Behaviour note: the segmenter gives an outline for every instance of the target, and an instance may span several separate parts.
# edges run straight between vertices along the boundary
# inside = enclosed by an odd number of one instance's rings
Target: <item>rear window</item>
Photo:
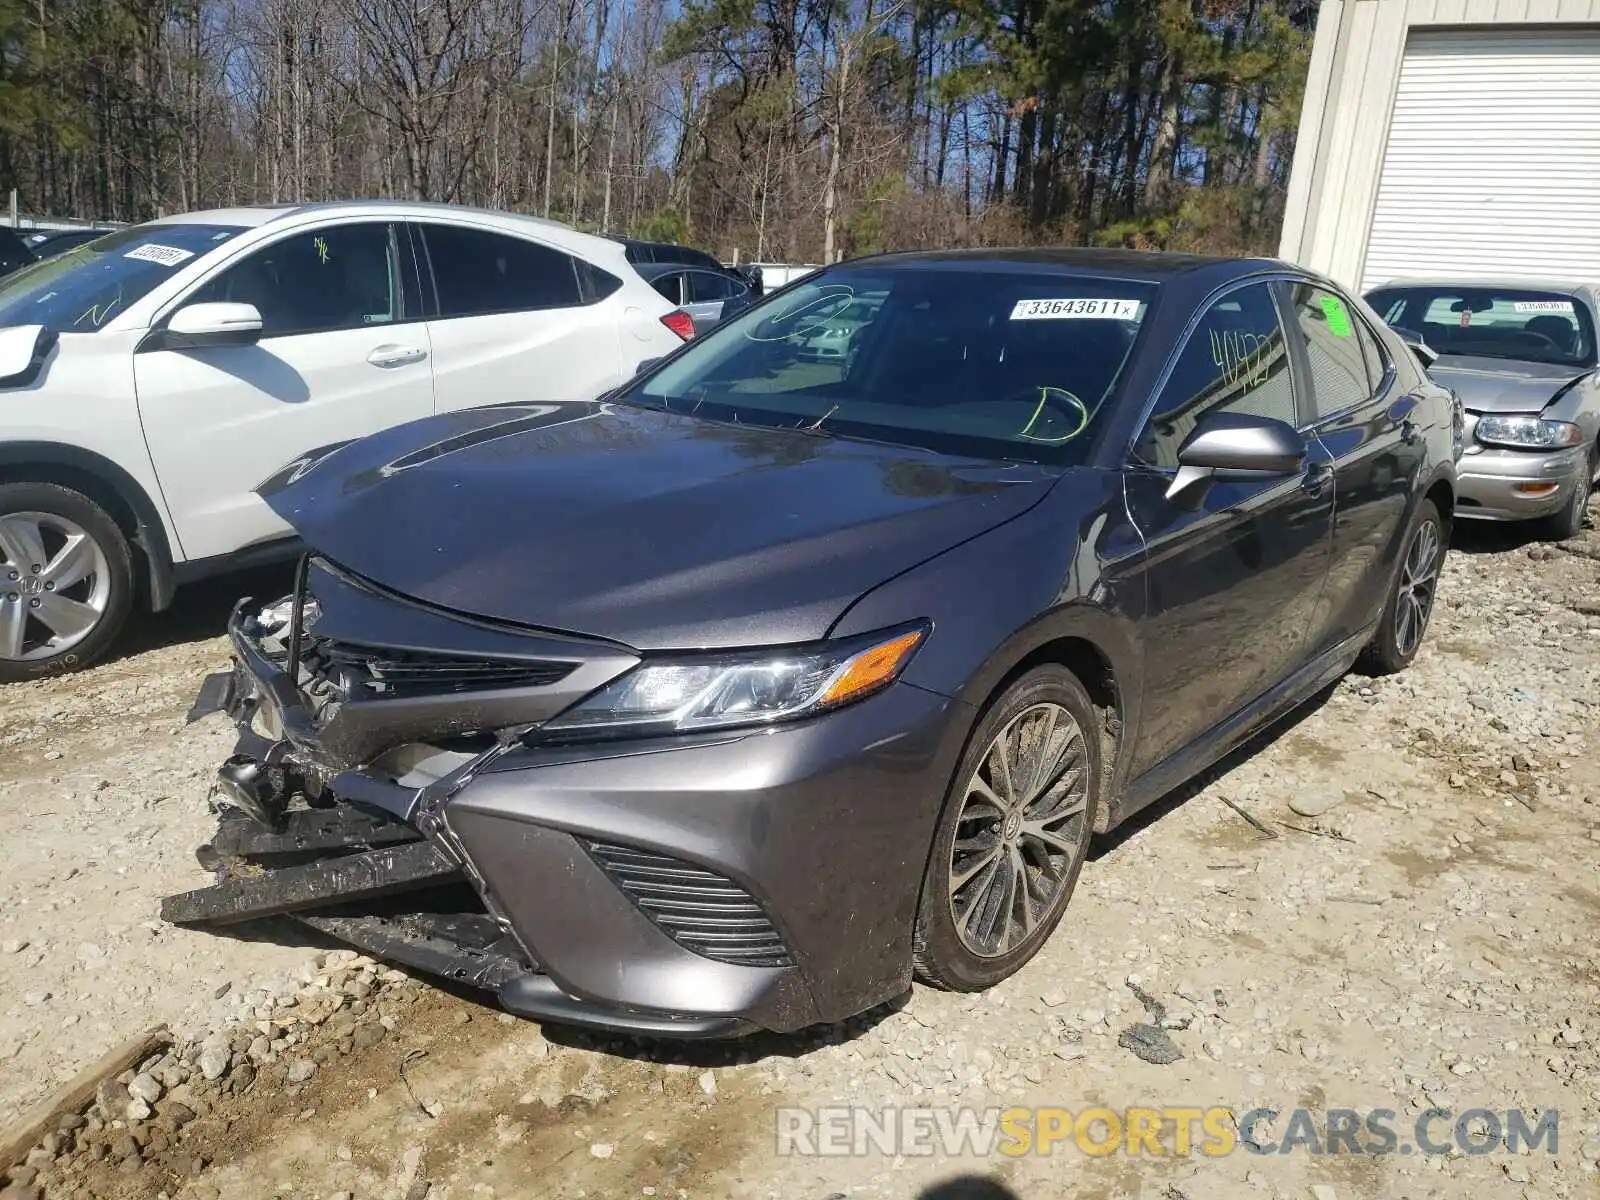
[[[0,279],[0,326],[43,324],[60,333],[92,333],[182,268],[241,232],[238,226],[186,224],[144,225],[114,232],[73,248]]]
[[[1150,285],[1095,277],[924,269],[894,271],[842,268],[806,280],[765,304],[747,311],[695,342],[625,395],[633,402],[743,424],[786,427],[907,444],[963,455],[1049,462],[1082,461],[1103,410],[1123,371],[1156,292]]]
[[[562,252],[525,239],[470,227],[420,223],[435,286],[439,317],[450,318],[574,307],[584,303],[574,259]]]
[[[1479,288],[1459,284],[1378,289],[1367,300],[1389,325],[1421,334],[1424,340],[1441,354],[1485,357],[1583,367],[1596,364],[1594,326],[1585,305],[1570,293],[1521,289]]]

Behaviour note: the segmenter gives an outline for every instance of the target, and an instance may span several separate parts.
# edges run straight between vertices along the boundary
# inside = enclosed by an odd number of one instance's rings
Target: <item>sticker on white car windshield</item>
[[[1019,300],[1010,314],[1010,320],[1055,319],[1108,319],[1133,320],[1139,317],[1140,302],[1132,299],[1093,299],[1066,298],[1052,299]]]
[[[192,251],[160,244],[150,243],[135,248],[123,256],[128,259],[152,262],[163,266],[174,267],[194,256]]]
[[[1513,304],[1514,311],[1519,314],[1547,313],[1558,314],[1573,314],[1575,310],[1573,302],[1558,300],[1546,300],[1544,301],[1518,301]]]

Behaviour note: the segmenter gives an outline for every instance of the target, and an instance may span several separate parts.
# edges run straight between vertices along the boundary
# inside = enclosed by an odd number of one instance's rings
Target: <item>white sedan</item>
[[[693,332],[692,323],[636,275],[616,242],[525,216],[414,203],[359,202],[200,212],[124,229],[0,280],[0,683],[81,667],[105,651],[136,601],[163,608],[179,583],[293,549],[288,529],[253,492],[264,479],[301,455],[433,413],[505,402],[589,400],[631,377],[642,361],[668,354]]]

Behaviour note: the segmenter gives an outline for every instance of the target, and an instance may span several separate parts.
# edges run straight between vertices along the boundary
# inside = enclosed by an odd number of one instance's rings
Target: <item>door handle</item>
[[[391,344],[384,344],[373,349],[367,358],[368,363],[381,368],[392,368],[422,361],[427,357],[427,352],[421,348]]]

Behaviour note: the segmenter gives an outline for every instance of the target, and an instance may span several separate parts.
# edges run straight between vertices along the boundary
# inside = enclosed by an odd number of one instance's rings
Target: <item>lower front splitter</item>
[[[575,998],[562,991],[548,976],[530,972],[509,981],[498,990],[498,1002],[509,1013],[540,1021],[549,1021],[610,1032],[674,1039],[716,1039],[742,1036],[756,1031],[757,1026],[740,1018],[723,1016],[684,1016],[592,1004]]]

